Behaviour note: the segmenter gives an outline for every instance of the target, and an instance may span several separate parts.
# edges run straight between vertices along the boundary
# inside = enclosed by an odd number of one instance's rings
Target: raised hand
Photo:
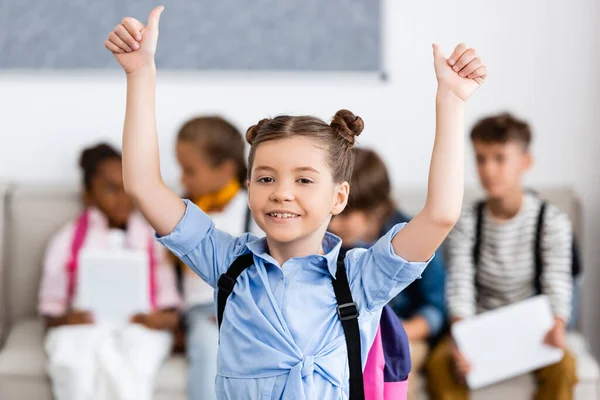
[[[484,81],[487,75],[487,68],[477,55],[475,49],[469,48],[464,44],[459,44],[455,49],[450,58],[446,59],[438,45],[433,45],[435,71],[438,82],[438,91],[450,91],[465,102],[472,94]]]
[[[139,21],[133,18],[129,17],[124,18],[120,24],[116,26],[114,30],[110,32],[104,43],[106,48],[112,53],[128,75],[140,69],[149,66],[154,67],[154,57],[156,50],[158,38],[160,16],[164,9],[162,5],[152,10],[149,16],[147,25],[145,26]]]

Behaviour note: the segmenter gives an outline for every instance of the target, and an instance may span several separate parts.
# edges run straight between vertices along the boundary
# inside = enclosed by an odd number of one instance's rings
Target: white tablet
[[[540,295],[505,307],[478,315],[470,319],[455,323],[452,327],[452,334],[460,350],[470,362],[472,368],[467,378],[467,383],[471,389],[476,389],[550,365],[561,360],[563,356],[563,350],[543,344],[543,339],[554,323],[554,318],[547,296]]]
[[[96,322],[126,323],[133,314],[150,311],[149,259],[147,252],[128,250],[98,250],[82,249],[79,255],[77,284],[76,295],[74,303],[75,308],[93,312]]]

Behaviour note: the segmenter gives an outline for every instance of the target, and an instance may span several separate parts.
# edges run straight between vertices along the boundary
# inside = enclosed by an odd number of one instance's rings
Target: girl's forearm
[[[153,64],[127,75],[127,101],[123,137],[123,178],[126,191],[133,197],[140,196],[152,186],[161,184],[162,180],[160,175],[158,141],[155,117],[155,99],[156,69]]]
[[[426,203],[423,211],[431,220],[444,225],[454,225],[460,216],[464,190],[464,101],[450,92],[438,91],[436,98],[436,132],[428,181],[428,189]]]
[[[156,68],[152,64],[139,69],[135,73],[127,74],[127,102],[123,138],[123,175],[125,190],[132,197],[144,216],[160,236],[171,233],[185,213],[185,206],[178,196],[164,184],[160,173],[158,139],[155,115],[155,98]]]

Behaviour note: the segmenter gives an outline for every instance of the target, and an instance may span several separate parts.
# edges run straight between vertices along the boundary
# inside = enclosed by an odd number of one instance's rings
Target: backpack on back
[[[541,278],[543,271],[543,262],[541,246],[542,242],[542,232],[544,224],[546,211],[548,203],[543,200],[537,218],[534,243],[534,254],[535,266],[534,285],[536,294],[542,294]],[[571,274],[574,280],[573,293],[573,314],[568,324],[569,329],[573,328],[576,323],[580,285],[579,278],[582,272],[581,260],[576,240],[573,233],[571,248]],[[481,248],[483,225],[483,214],[485,205],[485,201],[481,201],[475,204],[476,221],[475,230],[475,239],[472,256],[475,269],[475,282],[477,287],[479,280],[479,265],[481,254]]]
[[[338,306],[337,311],[343,327],[347,347],[350,378],[349,400],[406,400],[408,388],[408,377],[411,368],[410,359],[410,353],[407,336],[401,322],[389,306],[383,308],[376,337],[369,351],[363,375],[362,367],[360,333],[358,321],[358,306],[353,300],[348,281],[344,261],[345,257],[344,253],[340,252],[337,262],[336,278],[332,281]],[[219,329],[222,323],[227,300],[234,289],[237,279],[242,272],[253,265],[254,261],[252,253],[247,253],[239,257],[232,263],[227,272],[221,275],[218,282],[217,304],[218,308],[217,318]]]

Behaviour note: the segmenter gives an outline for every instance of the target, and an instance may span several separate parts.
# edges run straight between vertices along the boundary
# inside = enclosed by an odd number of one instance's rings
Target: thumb
[[[434,62],[437,63],[441,61],[445,61],[445,57],[443,53],[438,44],[434,43],[432,44],[433,50],[433,52]]]
[[[158,30],[160,18],[161,15],[164,10],[164,6],[158,6],[152,10],[149,16],[147,25],[147,29],[152,30]]]

